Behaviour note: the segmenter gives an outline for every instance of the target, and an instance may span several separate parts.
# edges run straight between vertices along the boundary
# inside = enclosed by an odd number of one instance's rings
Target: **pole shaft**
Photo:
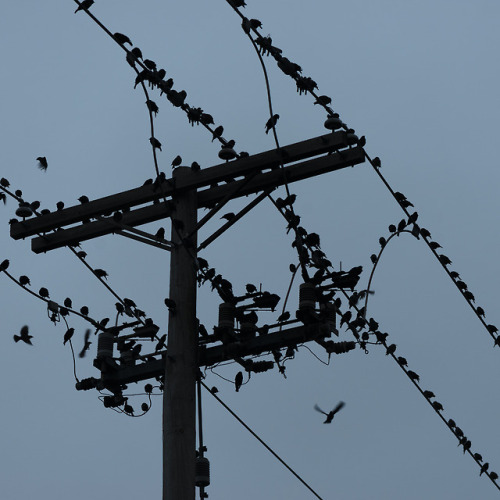
[[[196,233],[191,238],[192,244],[188,250],[179,237],[179,232],[181,238],[191,233],[196,226],[197,216],[196,190],[172,196],[175,207],[172,217],[172,241],[176,246],[171,250],[170,271],[170,298],[174,300],[176,305],[175,311],[169,313],[167,356],[165,362],[165,380],[163,400],[163,500],[195,500],[196,403],[195,392],[197,369],[196,350],[197,346],[196,303],[196,269],[193,257],[196,253]],[[174,171],[174,177],[181,177],[185,171],[190,169],[186,167],[180,167]],[[174,227],[174,219],[181,223],[177,231]]]

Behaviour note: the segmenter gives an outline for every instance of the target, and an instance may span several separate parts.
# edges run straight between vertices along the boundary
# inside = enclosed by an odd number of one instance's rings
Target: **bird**
[[[393,355],[396,350],[396,345],[394,344],[390,344],[392,345],[389,345],[386,351],[386,355]]]
[[[173,160],[171,164],[171,165],[173,169],[181,165],[182,161],[182,157],[179,155],[177,155]]]
[[[157,105],[155,102],[149,99],[146,102],[146,104],[150,112],[155,114],[155,116],[156,116],[159,110],[158,106]]]
[[[496,472],[492,471],[489,475],[492,480],[495,481],[498,479],[498,474]]]
[[[164,302],[169,311],[173,314],[175,314],[176,310],[176,303],[173,299],[167,298],[166,299],[165,297]]]
[[[19,281],[22,286],[31,285],[31,284],[30,280],[28,276],[22,275],[21,277],[20,275]]]
[[[89,341],[90,337],[91,331],[92,330],[88,329],[85,331],[84,338],[84,345],[82,349],[79,354],[79,358],[84,358],[85,356],[86,351],[89,350],[90,346],[93,343]]]
[[[101,269],[95,269],[94,272],[97,277],[100,278],[106,279],[108,277],[108,273],[105,270]]]
[[[437,411],[439,411],[443,410],[443,408],[442,404],[437,401],[434,401],[432,404],[433,408]]]
[[[212,142],[216,139],[221,137],[223,133],[224,129],[222,125],[217,127],[216,127],[213,132]]]
[[[86,306],[82,306],[80,309],[80,313],[85,316],[87,316],[89,313],[89,308]]]
[[[345,406],[344,402],[340,401],[334,409],[328,413],[324,411],[316,404],[314,405],[314,409],[319,412],[325,415],[326,415],[326,420],[322,423],[326,424],[330,424],[332,421],[336,413]]]
[[[314,105],[318,105],[327,106],[331,104],[332,100],[329,96],[323,95],[321,96],[319,96],[314,103]]]
[[[235,377],[235,386],[236,392],[238,392],[242,384],[243,380],[243,374],[241,371],[237,373]]]
[[[121,33],[117,32],[113,34],[113,38],[120,44],[123,45],[128,44],[131,46],[133,45],[129,37]]]
[[[47,288],[43,287],[39,289],[39,295],[44,298],[49,298],[49,292]]]
[[[432,391],[426,390],[424,391],[424,395],[427,399],[434,398],[435,396],[435,395]]]
[[[286,311],[279,316],[277,321],[281,323],[287,321],[290,317],[290,312]]]
[[[155,234],[155,238],[157,241],[164,240],[165,238],[165,229],[162,227],[161,226]]]
[[[0,271],[4,271],[8,269],[10,262],[8,259],[6,259],[0,263]]]
[[[29,345],[33,345],[31,341],[32,335],[29,335],[29,328],[26,324],[21,328],[20,333],[20,335],[15,335],[13,336],[14,340],[17,344],[20,340]]]
[[[87,10],[91,7],[94,2],[94,0],[83,0],[78,6],[76,10],[75,11],[75,15],[78,11],[83,10]]]
[[[159,140],[154,137],[152,137],[149,139],[151,144],[154,150],[155,149],[159,149],[161,152],[162,150],[162,146]]]
[[[483,460],[482,455],[478,453],[474,453],[474,456],[473,454],[474,459],[478,461],[482,461]]]
[[[227,213],[222,216],[221,215],[221,219],[225,219],[225,220],[229,221],[233,219],[234,219],[235,215],[233,212],[228,212],[230,213]]]
[[[64,299],[64,306],[67,308],[71,309],[72,307],[72,300],[68,297]]]
[[[256,293],[257,291],[257,289],[255,285],[251,284],[246,284],[246,287],[245,287],[248,294]]]
[[[279,118],[279,116],[278,114],[274,114],[266,123],[265,127],[266,131],[266,135],[273,127],[275,127]]]
[[[481,467],[480,472],[480,476],[485,472],[487,471],[489,467],[489,463],[487,462],[485,462]]]
[[[74,333],[74,328],[67,328],[69,329],[65,332],[64,337],[63,345],[65,345],[72,337]]]
[[[410,378],[411,379],[418,382],[420,379],[418,374],[410,370],[407,371],[408,375]]]
[[[439,257],[438,257],[441,263],[445,266],[446,266],[452,263],[452,262],[447,256],[442,254],[443,255],[439,255]]]
[[[192,171],[197,172],[201,169],[201,168],[198,162],[194,161],[193,163],[192,161],[191,167]]]
[[[46,171],[48,166],[48,163],[46,157],[40,157],[37,157],[38,164],[38,168],[43,171]]]
[[[479,306],[479,307],[476,308],[476,311],[478,315],[483,317],[485,316],[485,312],[483,308]]]
[[[56,207],[58,211],[59,211],[63,210],[64,206],[64,202],[60,201],[59,200],[56,204]]]
[[[81,204],[87,203],[89,202],[89,198],[85,195],[83,195],[78,198],[78,202],[79,200]]]
[[[165,334],[161,336],[155,348],[155,351],[159,351],[165,347],[165,343],[167,336],[167,334]]]
[[[218,393],[219,392],[217,387],[215,386],[213,386],[210,390],[211,393],[214,394]]]

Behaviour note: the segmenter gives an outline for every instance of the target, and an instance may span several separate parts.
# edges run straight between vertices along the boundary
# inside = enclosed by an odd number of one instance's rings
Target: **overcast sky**
[[[263,32],[329,96],[344,122],[366,137],[368,154],[382,158],[382,172],[396,191],[402,191],[415,206],[421,226],[427,227],[486,312],[487,323],[498,324],[499,168],[497,156],[500,112],[498,47],[500,5],[492,0],[400,2],[396,1],[248,0],[245,15],[262,20]],[[496,499],[498,491],[468,455],[464,455],[456,439],[381,346],[370,346],[368,355],[359,349],[333,358],[327,367],[303,347],[287,365],[286,380],[276,371],[254,375],[239,393],[217,374],[232,380],[239,368],[233,365],[207,371],[206,384],[218,386],[220,396],[325,499]],[[37,200],[52,211],[59,200],[72,207],[83,193],[93,199],[138,186],[154,175],[146,101],[120,48],[69,0],[27,1],[4,4],[0,21],[3,65],[0,130],[0,173],[29,200]],[[161,396],[143,418],[133,419],[104,408],[95,391],[75,391],[71,351],[62,342],[65,326],[50,323],[43,304],[2,276],[1,396],[3,411],[0,438],[1,498],[6,499],[161,498]],[[499,396],[500,351],[424,243],[405,235],[391,242],[377,270],[368,310],[420,378],[423,388],[432,390],[443,405],[445,418],[453,418],[492,468],[500,474]],[[123,32],[174,79],[174,88],[187,90],[186,102],[210,112],[239,150],[256,153],[275,147],[272,138],[263,132],[268,113],[264,81],[258,58],[240,26],[240,20],[224,0],[161,1],[97,0],[90,10],[113,32]],[[365,288],[379,237],[404,214],[367,163],[292,185],[303,227],[320,234],[322,248],[337,269],[363,265],[360,288]],[[313,496],[209,395],[204,393],[204,435],[212,468],[211,499],[256,498],[308,499]],[[267,200],[201,254],[241,292],[250,281],[284,298],[290,277],[288,265],[297,260],[283,219]],[[28,241],[11,241],[8,222],[17,208],[12,199],[0,211],[2,229],[0,261],[8,257],[13,276],[29,275],[34,291],[45,285],[58,303],[69,295],[76,306],[87,305],[95,319],[113,315],[115,299],[66,248],[35,256]],[[162,300],[168,295],[169,255],[161,250],[115,235],[82,244],[91,265],[109,272],[109,283],[121,296],[130,297],[166,332],[168,314]],[[152,91],[160,110],[154,126],[164,149],[159,155],[160,168],[169,174],[171,160],[179,153],[187,165],[196,160],[204,168],[218,163],[218,146],[203,127],[191,127],[184,113]],[[267,58],[275,113],[280,115],[277,129],[282,146],[325,133],[325,113]],[[216,323],[219,298],[207,288],[200,288],[197,317],[210,329]],[[330,410],[340,401],[347,403],[331,425],[324,425],[313,404]],[[79,378],[99,375],[92,365],[96,341],[87,357],[76,362]],[[81,348],[86,324],[72,317],[75,349]],[[33,347],[12,340],[25,323],[33,335]],[[200,241],[221,225],[217,217],[201,231]],[[45,173],[36,168],[36,156],[47,156],[49,167]],[[170,225],[167,221],[141,227],[149,233]],[[294,314],[299,291],[295,286],[288,309]],[[259,323],[272,323],[278,314],[265,313]],[[247,200],[232,203],[226,211],[237,211]],[[326,362],[325,352],[311,344],[314,353]],[[144,397],[131,397],[131,403],[138,409]],[[350,332],[341,331],[340,340],[351,340]]]

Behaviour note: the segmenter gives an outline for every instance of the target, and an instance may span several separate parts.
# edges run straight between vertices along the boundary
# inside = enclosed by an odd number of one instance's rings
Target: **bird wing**
[[[29,329],[28,325],[24,325],[21,329],[20,332],[22,337],[24,337],[28,335]]]
[[[340,409],[342,409],[345,405],[345,403],[341,401],[337,404],[337,405],[333,411],[334,416]]]
[[[315,410],[325,415],[329,415],[324,411],[316,404],[315,403],[314,408]]]

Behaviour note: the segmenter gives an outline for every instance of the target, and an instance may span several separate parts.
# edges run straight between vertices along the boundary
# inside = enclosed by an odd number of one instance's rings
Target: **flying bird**
[[[340,401],[334,409],[328,413],[324,411],[316,404],[314,405],[314,409],[319,412],[325,415],[326,415],[326,420],[322,423],[326,424],[330,424],[332,421],[336,413],[337,413],[345,406],[344,402]]]
[[[46,171],[48,166],[48,163],[46,157],[40,157],[37,157],[38,164],[38,168],[43,171]]]
[[[84,338],[84,345],[82,349],[79,354],[80,359],[81,358],[84,358],[85,356],[86,351],[89,350],[90,346],[93,343],[89,341],[90,337],[91,331],[92,330],[88,329],[85,331]]]
[[[20,340],[29,345],[33,345],[31,341],[32,335],[29,335],[29,328],[26,324],[21,328],[20,333],[20,335],[15,335],[13,336],[14,340],[17,344]]]
[[[78,6],[76,10],[75,11],[75,15],[78,11],[83,10],[87,10],[91,7],[94,2],[94,0],[83,0]]]
[[[279,118],[279,114],[275,114],[267,121],[265,127],[266,131],[266,135],[273,127],[275,127]]]

